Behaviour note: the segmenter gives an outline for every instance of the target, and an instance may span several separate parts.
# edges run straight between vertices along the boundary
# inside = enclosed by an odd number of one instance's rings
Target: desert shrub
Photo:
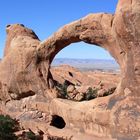
[[[31,131],[27,132],[26,133],[26,138],[30,140],[38,140],[36,135]]]
[[[114,88],[111,88],[102,95],[104,96],[108,96],[112,94],[113,94],[116,89],[116,87],[112,87]]]
[[[62,84],[57,84],[57,89],[58,89],[60,94],[60,98],[64,98],[64,99],[68,98],[68,96],[67,89],[70,84],[66,81]]]
[[[85,95],[85,100],[90,100],[98,97],[97,96],[98,89],[93,89],[90,87],[89,87]]]
[[[20,136],[17,137],[14,133],[19,130],[21,130],[21,129],[18,122],[14,119],[13,119],[9,116],[8,115],[4,116],[5,115],[0,115],[0,140],[43,140],[43,138],[41,136],[37,135],[35,135],[32,131],[26,132],[24,132],[24,134]]]
[[[14,133],[18,127],[18,122],[15,120],[11,118],[9,117],[11,116],[8,116],[0,115],[0,140],[17,140],[17,138]]]
[[[65,84],[61,84],[57,86],[58,91],[59,89],[59,95],[60,93],[59,97],[62,98],[67,98],[67,86]]]
[[[43,140],[43,134],[37,134],[33,133],[30,129],[29,131],[23,132],[18,138],[18,140]]]

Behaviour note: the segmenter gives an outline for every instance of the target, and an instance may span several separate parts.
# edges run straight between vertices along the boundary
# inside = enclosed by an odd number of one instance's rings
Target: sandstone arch
[[[68,127],[82,128],[85,133],[89,133],[115,137],[124,137],[128,136],[138,139],[140,132],[140,106],[139,102],[140,88],[140,50],[139,46],[140,38],[140,0],[119,0],[115,15],[102,13],[96,14],[91,14],[81,19],[71,23],[63,27],[50,37],[42,42],[40,41],[33,31],[19,24],[13,25],[7,27],[7,37],[5,55],[0,64],[0,100],[8,102],[6,106],[1,105],[7,112],[11,110],[9,108],[10,104],[14,107],[27,104],[30,109],[30,102],[21,98],[27,97],[27,93],[33,93],[29,97],[35,94],[39,97],[45,93],[46,97],[42,96],[44,100],[50,100],[49,105],[46,103],[49,111],[56,115],[61,116],[65,120]],[[64,101],[57,99],[51,99],[47,96],[53,87],[53,80],[50,71],[50,64],[57,53],[62,49],[71,43],[77,42],[82,41],[92,44],[96,44],[107,49],[110,53],[120,65],[122,78],[115,95],[109,97],[98,99],[92,102],[84,103],[72,103],[68,101]],[[21,99],[20,102],[16,101],[9,101],[15,99]],[[36,101],[33,97],[31,101]]]
[[[126,5],[126,2],[120,0],[118,4],[117,9],[115,15],[107,14],[91,14],[77,21],[71,23],[58,30],[56,33],[38,46],[38,54],[40,58],[45,59],[49,59],[49,64],[51,63],[55,55],[62,49],[68,45],[75,42],[83,41],[87,43],[94,44],[96,44],[104,48],[109,51],[109,53],[113,56],[120,66],[121,70],[122,78],[119,89],[122,94],[125,89],[125,88],[129,88],[136,96],[138,96],[137,89],[133,88],[139,85],[139,64],[136,62],[138,61],[135,55],[136,54],[131,51],[138,51],[136,46],[138,46],[138,44],[133,42],[137,42],[138,42],[138,38],[134,41],[134,36],[138,36],[138,31],[137,34],[134,29],[134,24],[137,25],[138,21],[137,17],[134,16],[138,14],[136,11],[131,11],[132,8],[136,2],[131,3],[130,0]],[[137,21],[133,24],[135,17]],[[139,53],[137,53],[138,58],[139,57]]]

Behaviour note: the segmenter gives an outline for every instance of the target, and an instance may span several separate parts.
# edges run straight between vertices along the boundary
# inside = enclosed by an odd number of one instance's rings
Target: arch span
[[[41,43],[38,47],[38,55],[40,54],[42,58],[42,51],[43,53],[44,58],[49,57],[50,61],[50,63],[58,52],[72,43],[83,41],[87,43],[97,45],[102,47],[108,50],[111,55],[119,62],[119,58],[118,58],[116,53],[114,50],[115,47],[112,47],[111,42],[113,39],[111,32],[113,19],[113,15],[109,14],[105,14],[101,13],[102,14],[90,14],[84,18],[66,25],[65,26],[61,28],[49,38],[45,41]],[[106,23],[106,26],[104,26],[104,23]]]
[[[48,66],[49,64],[48,70],[49,72],[50,66],[55,56],[64,48],[73,43],[79,42],[83,42],[82,41],[89,44],[97,45],[107,50],[110,54],[116,61],[120,66],[121,69],[123,69],[122,62],[123,62],[123,58],[122,55],[120,55],[119,51],[115,51],[120,49],[119,48],[119,47],[114,45],[113,43],[114,39],[111,32],[114,16],[110,14],[106,14],[100,13],[102,14],[90,14],[87,16],[81,19],[66,25],[65,26],[61,28],[49,38],[41,43],[40,44],[37,49],[37,54],[39,59],[41,60],[48,61]],[[44,77],[47,77],[46,82],[49,78],[52,82],[52,78],[51,74],[47,74],[49,75],[44,75]],[[47,66],[46,64],[45,67]]]
[[[138,75],[136,75],[134,66],[132,61],[132,57],[134,58],[135,60],[135,56],[130,53],[132,44],[129,44],[130,41],[126,42],[127,39],[123,37],[121,30],[118,28],[117,24],[123,24],[123,21],[119,19],[121,18],[119,17],[126,18],[122,16],[119,12],[114,15],[100,13],[102,14],[90,14],[87,16],[81,19],[66,25],[65,26],[61,28],[49,38],[45,41],[41,42],[37,49],[37,53],[39,58],[41,58],[41,60],[47,61],[49,66],[48,69],[49,72],[50,65],[57,53],[67,46],[72,43],[83,41],[87,43],[97,45],[102,47],[106,49],[112,56],[120,66],[121,71],[122,79],[119,85],[120,91],[118,92],[124,93],[122,92],[126,89],[124,88],[129,88],[134,91],[133,87],[138,84]],[[52,77],[49,73],[49,75],[43,76],[49,78],[47,79],[52,79]],[[125,36],[130,36],[127,32]],[[121,28],[125,28],[125,26]]]

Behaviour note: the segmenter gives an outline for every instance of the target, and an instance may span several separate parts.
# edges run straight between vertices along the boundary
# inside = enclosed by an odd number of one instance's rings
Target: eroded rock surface
[[[67,65],[59,65],[61,66],[51,68],[51,72],[54,80],[57,82],[56,87],[61,92],[58,92],[62,94],[66,94],[65,98],[76,101],[80,101],[89,100],[94,98],[106,96],[114,93],[115,88],[116,90],[117,85],[119,82],[120,76],[118,73],[114,73],[97,71],[82,72],[75,68],[71,66]]]
[[[34,110],[46,113],[50,117],[53,115],[57,115],[63,118],[66,123],[64,130],[66,129],[70,130],[68,134],[70,138],[74,133],[77,139],[77,134],[84,134],[84,136],[95,135],[103,137],[110,137],[120,139],[128,139],[137,140],[140,136],[140,105],[139,101],[140,89],[140,29],[140,0],[119,0],[115,14],[107,14],[103,13],[95,14],[91,14],[81,19],[66,25],[60,29],[53,35],[44,41],[40,41],[33,31],[19,24],[11,25],[7,26],[7,37],[4,57],[0,63],[0,89],[1,109],[12,116],[21,119],[21,114]],[[99,45],[107,50],[113,56],[120,66],[121,72],[121,79],[114,94],[110,96],[96,99],[88,102],[79,103],[67,100],[55,98],[57,97],[57,93],[54,80],[50,71],[50,66],[52,61],[57,53],[70,44],[78,41],[83,41],[87,43]],[[49,127],[49,118],[47,122],[35,120],[29,117],[29,121],[21,121],[25,127],[30,127],[34,129],[38,128],[47,133],[46,129],[52,130]],[[67,135],[59,131],[57,134]]]

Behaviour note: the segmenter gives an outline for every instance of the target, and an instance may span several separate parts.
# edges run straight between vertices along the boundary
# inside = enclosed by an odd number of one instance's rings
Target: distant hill
[[[94,59],[78,59],[62,58],[57,58],[53,60],[52,66],[57,66],[67,64],[72,66],[78,68],[83,71],[93,70],[108,71],[119,71],[119,65],[114,61],[116,60],[110,60]]]

